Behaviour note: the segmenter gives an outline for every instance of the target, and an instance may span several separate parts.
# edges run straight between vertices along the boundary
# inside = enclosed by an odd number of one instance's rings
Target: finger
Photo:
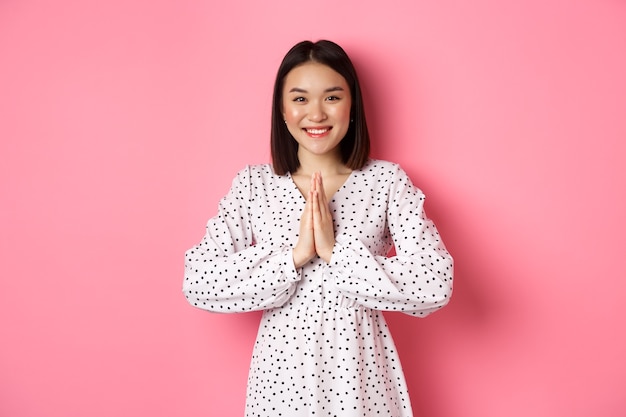
[[[307,218],[308,221],[312,220],[313,212],[313,206],[315,198],[315,195],[314,197],[315,192],[313,191],[309,191],[309,196],[306,202],[305,207],[306,214]]]
[[[311,191],[311,207],[314,214],[315,214],[315,212],[319,210],[319,192],[317,191]]]
[[[313,213],[314,227],[321,231],[328,226],[327,224],[330,218],[331,220],[330,212],[327,205],[323,204],[323,194],[316,190],[313,202]]]
[[[321,173],[317,172],[315,175],[316,186],[316,190],[321,192],[322,190],[323,192],[322,180]]]
[[[313,222],[314,226],[319,226],[321,222],[322,219],[320,210],[319,193],[320,192],[317,191],[313,192],[312,205],[312,212]]]
[[[322,216],[325,220],[330,214],[329,208],[328,206],[328,202],[324,188],[323,184],[323,180],[321,175],[320,173],[318,180],[319,203],[320,208],[319,209]]]

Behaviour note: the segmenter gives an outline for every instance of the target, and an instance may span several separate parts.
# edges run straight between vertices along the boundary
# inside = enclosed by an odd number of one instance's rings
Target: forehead
[[[315,62],[308,62],[295,67],[286,75],[284,85],[284,91],[288,91],[292,88],[297,87],[312,92],[316,90],[324,90],[330,87],[341,87],[348,90],[348,86],[344,77],[329,66]]]

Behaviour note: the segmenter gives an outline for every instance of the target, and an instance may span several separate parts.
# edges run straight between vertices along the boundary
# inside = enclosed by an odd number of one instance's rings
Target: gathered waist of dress
[[[324,312],[343,312],[360,313],[370,311],[370,309],[355,301],[346,299],[342,297],[340,300],[334,299],[328,299],[306,302],[298,304],[291,303],[277,309],[294,314],[291,312],[306,312],[310,313],[317,312],[323,313]]]

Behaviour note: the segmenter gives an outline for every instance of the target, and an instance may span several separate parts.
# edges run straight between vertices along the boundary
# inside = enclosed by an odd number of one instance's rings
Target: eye
[[[337,96],[330,96],[325,99],[328,101],[336,101],[341,100],[341,98]]]
[[[305,98],[300,96],[296,97],[295,97],[291,100],[294,102],[305,102]]]

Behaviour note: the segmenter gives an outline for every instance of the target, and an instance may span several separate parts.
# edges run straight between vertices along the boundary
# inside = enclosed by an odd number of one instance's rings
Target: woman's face
[[[298,153],[300,157],[306,152],[316,155],[321,155],[340,152],[338,146],[348,130],[350,122],[351,104],[351,94],[346,81],[341,75],[328,66],[313,62],[307,62],[291,70],[285,78],[283,89],[283,97],[282,104],[283,116],[289,131],[299,145]]]

